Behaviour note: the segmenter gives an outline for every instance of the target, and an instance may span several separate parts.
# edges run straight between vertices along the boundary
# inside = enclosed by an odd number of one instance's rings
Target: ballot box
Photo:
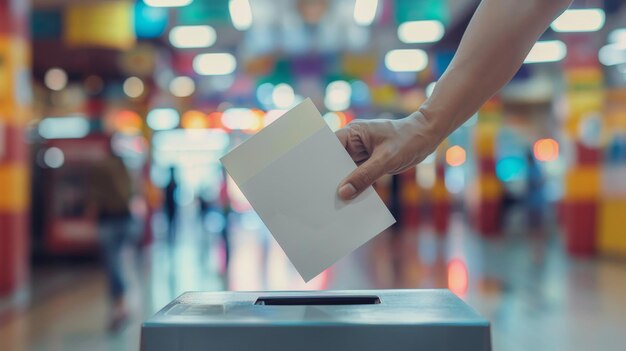
[[[201,351],[213,350],[226,351],[253,350],[344,351],[349,350],[370,351],[462,350],[483,351],[491,350],[489,322],[448,290],[361,290],[357,291],[243,292],[190,292],[183,294],[143,324],[141,334],[141,351]]]

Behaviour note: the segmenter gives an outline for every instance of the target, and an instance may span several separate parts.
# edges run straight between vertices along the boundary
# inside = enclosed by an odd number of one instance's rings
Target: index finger
[[[335,134],[344,148],[347,148],[348,143],[348,139],[349,133],[346,127],[345,127],[336,131]]]

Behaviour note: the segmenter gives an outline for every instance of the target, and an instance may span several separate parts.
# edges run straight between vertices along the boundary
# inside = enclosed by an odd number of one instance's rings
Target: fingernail
[[[352,199],[356,193],[357,192],[355,187],[350,183],[346,183],[339,188],[338,192],[341,198],[348,200],[348,199]]]

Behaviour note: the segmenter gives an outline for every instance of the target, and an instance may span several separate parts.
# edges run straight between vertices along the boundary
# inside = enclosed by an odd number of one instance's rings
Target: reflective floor
[[[117,333],[106,333],[107,309],[106,283],[104,275],[96,264],[35,268],[32,303],[22,308],[14,308],[0,317],[1,350],[90,350],[138,350],[140,323],[182,292],[192,290],[225,290],[348,289],[383,288],[450,288],[492,322],[492,338],[495,350],[623,350],[626,342],[626,262],[600,259],[590,260],[572,260],[565,255],[555,224],[548,220],[540,228],[528,228],[523,210],[508,213],[503,235],[495,239],[485,239],[471,230],[461,214],[453,214],[448,234],[439,236],[426,226],[416,230],[384,233],[309,283],[303,283],[255,214],[247,214],[231,219],[230,245],[232,254],[229,264],[225,264],[226,253],[221,235],[216,232],[221,223],[210,215],[203,225],[194,211],[187,211],[181,218],[175,245],[171,246],[160,239],[165,223],[158,216],[153,222],[158,240],[144,252],[127,251],[124,256],[129,286],[129,298],[133,316],[124,329]]]

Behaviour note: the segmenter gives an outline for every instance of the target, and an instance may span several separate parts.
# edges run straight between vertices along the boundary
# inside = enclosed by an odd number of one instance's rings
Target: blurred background
[[[310,96],[333,131],[358,118],[402,118],[418,108],[446,69],[479,0],[90,0],[0,0],[0,338],[4,350],[138,350],[140,323],[184,291],[403,288],[449,288],[490,320],[495,350],[622,350],[626,337],[626,9],[622,0],[577,1],[545,31],[512,81],[414,170],[378,181],[376,188],[399,222],[306,285],[218,162],[223,154]]]

